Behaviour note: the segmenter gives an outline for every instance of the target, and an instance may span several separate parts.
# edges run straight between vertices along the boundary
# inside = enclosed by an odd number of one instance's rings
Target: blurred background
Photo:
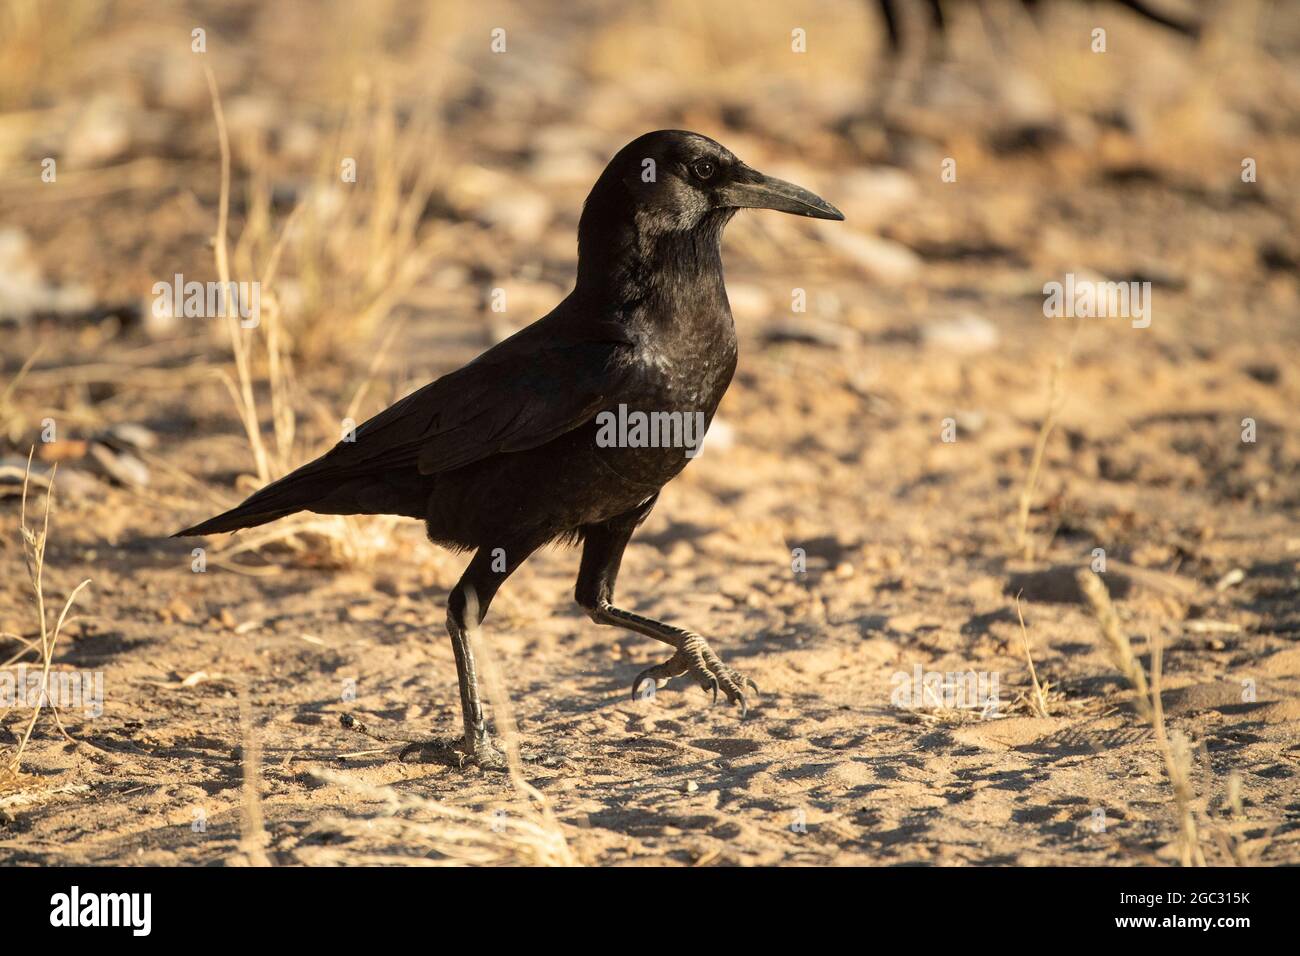
[[[137,443],[185,437],[184,453],[166,456],[223,503],[239,474],[260,484],[334,441],[344,419],[357,420],[549,310],[568,290],[574,270],[576,221],[587,190],[616,148],[647,129],[682,126],[714,136],[751,164],[820,191],[848,213],[847,227],[825,228],[779,216],[739,216],[725,243],[731,298],[742,331],[790,382],[781,407],[830,409],[837,390],[845,404],[816,430],[841,461],[856,457],[862,424],[925,423],[905,433],[933,452],[934,423],[968,410],[981,427],[1003,415],[1040,416],[1047,374],[1074,347],[1084,369],[1095,350],[1107,359],[1063,411],[1094,420],[1137,403],[1180,408],[1199,395],[1235,424],[1252,389],[1295,397],[1277,350],[1295,346],[1297,236],[1295,191],[1300,7],[1284,0],[1226,3],[1167,0],[1136,10],[1117,2],[863,2],[474,4],[198,3],[10,0],[0,21],[0,202],[0,321],[5,324],[3,426],[12,468],[51,412],[73,443],[42,449],[126,489],[158,488]],[[1044,320],[1040,310],[1043,285],[1065,275],[1153,283],[1154,326],[1137,331],[1118,320]],[[1234,497],[1296,503],[1296,485],[1272,480],[1295,465],[1275,443],[1266,462],[1174,448],[1168,481],[1206,481]],[[232,337],[224,321],[171,315],[151,290],[179,274],[187,281],[261,281],[266,324]],[[225,273],[217,260],[223,167],[213,96],[219,97],[229,148]],[[1221,354],[1235,372],[1207,394],[1188,367]],[[1120,378],[1135,396],[1101,401]],[[740,376],[770,383],[768,372],[748,363]],[[995,409],[971,397],[986,388],[1001,396]],[[127,421],[136,440],[105,434]],[[731,434],[726,406],[717,445]]]
[[[739,657],[826,650],[854,695],[885,658],[861,658],[863,633],[911,634],[926,654],[999,655],[1020,640],[1005,603],[1020,590],[1063,629],[1081,613],[1066,572],[1103,547],[1158,631],[1219,608],[1254,655],[1295,640],[1300,491],[1300,231],[1300,4],[1292,0],[1148,0],[1158,17],[1109,0],[956,0],[934,3],[849,0],[554,2],[4,0],[0,21],[0,505],[13,527],[29,448],[38,490],[59,465],[46,585],[60,602],[83,576],[95,581],[69,626],[71,660],[110,661],[129,680],[159,671],[178,681],[208,658],[208,634],[363,633],[367,620],[424,636],[429,610],[464,562],[424,545],[416,522],[305,516],[211,545],[208,560],[236,575],[190,575],[191,544],[158,540],[323,451],[347,428],[548,311],[572,288],[581,202],[606,161],[631,138],[654,128],[688,128],[716,138],[752,166],[810,188],[847,213],[843,225],[754,212],[737,216],[723,241],[729,293],[741,340],[740,369],[700,460],[669,488],[644,533],[634,602],[652,613],[664,595],[694,593],[686,610],[747,641]],[[574,616],[540,626],[527,610],[566,606],[575,557],[549,553],[528,564],[495,607],[507,655],[538,628],[585,633]],[[1044,318],[1043,285],[1066,277],[1151,283],[1151,320]],[[261,323],[253,330],[158,309],[154,285],[184,281],[261,281]],[[0,542],[0,632],[30,635],[30,596],[16,534]],[[631,667],[648,650],[604,634],[600,646]],[[356,572],[330,585],[310,571],[322,566]],[[807,574],[789,574],[794,547],[807,552]],[[349,611],[321,610],[318,587]],[[289,653],[309,682],[317,664]]]

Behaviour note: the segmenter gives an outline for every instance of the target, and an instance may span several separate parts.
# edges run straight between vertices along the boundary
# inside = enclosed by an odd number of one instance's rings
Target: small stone
[[[1237,568],[1230,571],[1221,578],[1216,584],[1216,591],[1222,592],[1244,581],[1246,576],[1244,570]]]
[[[49,487],[50,468],[36,462],[31,462],[30,473],[28,471],[28,462],[25,457],[9,456],[0,459],[0,497],[19,496],[27,479],[30,490]]]
[[[857,266],[871,278],[884,284],[901,285],[914,281],[921,275],[922,261],[916,253],[902,244],[876,236],[855,232],[842,228],[836,230],[821,228],[820,235],[832,249]]]
[[[47,282],[32,252],[27,235],[21,229],[0,227],[0,321],[22,325],[35,315],[46,313],[55,314],[73,314],[86,311],[93,305],[94,299],[88,289],[74,285],[56,286]]]
[[[996,326],[974,313],[964,313],[954,318],[931,322],[922,329],[921,339],[927,346],[955,353],[970,354],[992,350],[999,344],[1000,335]]]
[[[65,499],[84,499],[98,491],[103,486],[96,478],[81,469],[62,466],[59,470],[55,479],[56,495]]]
[[[115,452],[107,445],[100,442],[93,442],[90,446],[90,458],[101,471],[105,475],[123,486],[142,489],[149,486],[151,478],[148,467],[139,459],[127,452]]]
[[[86,169],[105,165],[126,155],[131,149],[131,127],[127,104],[109,95],[102,95],[93,99],[79,114],[64,143],[64,157],[70,169]]]
[[[906,171],[889,167],[873,167],[854,171],[840,177],[835,193],[837,205],[842,209],[847,219],[859,225],[888,222],[914,204],[920,193],[915,181]]]
[[[763,340],[770,343],[792,342],[831,348],[842,348],[854,344],[858,338],[856,331],[848,327],[805,316],[772,320],[763,329]]]
[[[156,436],[146,427],[132,423],[119,423],[110,427],[103,436],[107,444],[116,447],[148,451],[154,449],[158,444]]]
[[[193,609],[179,596],[174,598],[165,606],[158,609],[157,613],[160,619],[166,623],[177,621],[184,623],[191,621],[193,617]]]
[[[975,410],[959,410],[954,414],[960,434],[973,435],[980,433],[985,427],[987,423],[987,416],[983,411]]]

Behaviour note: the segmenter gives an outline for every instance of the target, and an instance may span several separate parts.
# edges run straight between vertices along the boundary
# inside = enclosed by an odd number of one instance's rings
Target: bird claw
[[[689,673],[697,680],[703,690],[712,692],[715,705],[720,690],[730,703],[739,704],[742,718],[748,713],[747,688],[758,694],[759,690],[754,681],[722,663],[702,637],[692,634],[687,637],[672,658],[665,662],[648,668],[637,675],[632,684],[632,698],[637,699],[639,689],[646,680],[653,680],[656,687],[664,687],[669,679]]]

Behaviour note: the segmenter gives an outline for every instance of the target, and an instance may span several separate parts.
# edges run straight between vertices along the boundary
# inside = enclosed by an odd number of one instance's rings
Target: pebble
[[[106,443],[116,447],[124,447],[147,451],[154,449],[158,444],[156,436],[147,428],[136,423],[123,422],[114,425],[107,429],[102,438]]]
[[[129,110],[125,103],[111,96],[103,95],[92,100],[78,115],[64,142],[63,157],[70,169],[86,169],[106,165],[125,156],[131,149],[131,128]]]
[[[970,354],[993,350],[999,345],[1000,337],[997,327],[985,319],[972,313],[964,313],[954,318],[933,321],[922,328],[921,339],[927,346],[955,353]]]
[[[805,316],[793,318],[778,319],[768,323],[763,330],[763,341],[771,343],[793,342],[831,348],[841,348],[854,344],[858,338],[857,332],[852,328]]]
[[[9,321],[20,325],[25,323],[34,315],[42,313],[60,314],[82,312],[93,306],[93,297],[87,289],[76,285],[56,286],[45,281],[39,265],[31,252],[29,240],[22,230],[15,228],[0,228],[0,322]]]
[[[835,192],[837,206],[845,213],[846,219],[858,225],[889,222],[916,202],[919,191],[913,177],[904,171],[890,167],[873,167],[856,171],[840,177]]]
[[[837,253],[857,266],[872,279],[890,285],[902,285],[916,280],[922,272],[922,259],[909,248],[897,242],[876,236],[851,231],[842,227],[836,230],[821,228],[819,233],[825,242]]]
[[[90,459],[104,475],[124,486],[141,489],[149,486],[151,476],[148,468],[141,460],[127,452],[116,452],[107,445],[100,442],[93,442],[90,446]]]

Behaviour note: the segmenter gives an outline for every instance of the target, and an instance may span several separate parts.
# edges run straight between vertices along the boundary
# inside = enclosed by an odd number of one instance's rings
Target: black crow
[[[667,679],[688,673],[716,697],[719,689],[744,712],[750,681],[722,663],[700,635],[615,606],[614,587],[623,551],[662,489],[691,459],[737,367],[737,340],[723,280],[720,246],[722,230],[739,208],[767,208],[820,219],[843,220],[840,211],[803,188],[756,172],[714,140],[691,132],[668,130],[644,134],[619,151],[597,180],[580,215],[576,288],[551,312],[467,364],[415,392],[356,428],[355,437],[252,495],[239,507],[180,532],[177,536],[205,535],[257,526],[302,510],[322,514],[392,514],[424,520],[431,540],[452,549],[476,551],[447,604],[447,624],[457,664],[464,724],[463,758],[494,768],[502,759],[488,736],[468,631],[482,621],[498,588],[537,548],[558,540],[584,543],[575,598],[596,623],[621,627],[664,642],[676,650],[671,658],[636,677],[632,694],[648,679],[663,687]]]

